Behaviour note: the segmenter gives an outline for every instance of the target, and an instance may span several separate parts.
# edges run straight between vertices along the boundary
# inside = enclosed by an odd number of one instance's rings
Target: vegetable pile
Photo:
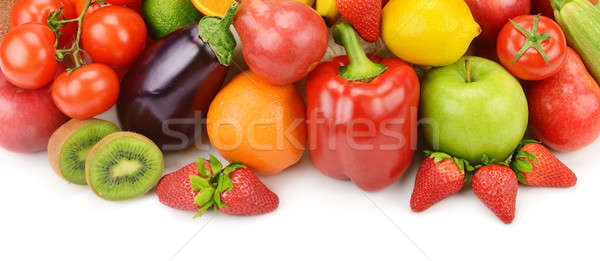
[[[68,183],[88,186],[98,197],[111,201],[130,200],[143,195],[155,188],[159,201],[172,208],[196,212],[196,218],[210,209],[237,216],[265,214],[278,208],[280,198],[260,181],[259,175],[276,175],[299,162],[307,150],[314,167],[328,177],[350,181],[364,191],[379,191],[398,181],[414,160],[417,150],[426,152],[418,171],[409,205],[414,212],[422,212],[471,184],[474,194],[505,224],[515,219],[519,186],[572,187],[578,182],[574,173],[554,156],[552,151],[571,152],[593,143],[600,135],[600,8],[596,0],[443,0],[241,0],[18,0],[10,12],[10,29],[0,44],[0,146],[13,152],[32,153],[47,150],[50,167]],[[225,166],[214,156],[194,162],[163,176],[168,152],[199,148],[204,130],[214,150],[230,163]],[[115,107],[120,125],[94,118]],[[345,50],[345,55],[325,59],[337,48]],[[419,134],[426,143],[418,147]],[[364,50],[375,50],[381,57]]]

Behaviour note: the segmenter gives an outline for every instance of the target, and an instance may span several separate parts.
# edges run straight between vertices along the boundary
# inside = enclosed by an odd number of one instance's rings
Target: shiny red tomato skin
[[[140,15],[130,8],[119,6],[103,7],[92,13],[84,19],[83,25],[82,42],[83,47],[95,62],[117,67],[125,66],[134,62],[144,49],[147,37],[146,27],[144,21]]]
[[[28,23],[16,27],[10,30],[5,36],[0,45],[0,66],[7,80],[18,87],[26,89],[35,89],[43,87],[52,81],[58,68],[58,63],[55,58],[54,43],[56,38],[54,33],[45,25],[33,23]]]
[[[88,64],[69,73],[63,73],[57,77],[52,86],[52,96],[55,103],[59,109],[69,117],[77,119],[87,119],[98,115],[110,109],[115,103],[119,94],[119,79],[114,70],[104,64]]]
[[[526,90],[530,113],[530,120],[529,127],[534,137],[553,149],[559,151],[574,151],[586,146],[595,141],[600,134],[600,87],[590,75],[578,54],[572,49],[568,47],[566,60],[557,74],[543,81],[531,82]]]
[[[74,5],[68,0],[19,0],[13,6],[10,13],[10,26],[15,27],[19,25],[32,22],[47,25],[47,19],[49,14],[52,9],[58,9],[62,7],[62,13],[66,19],[73,19],[77,17]],[[62,27],[61,30],[62,35],[60,39],[60,44],[64,45],[68,40],[72,38],[76,29],[76,23],[69,23]]]
[[[244,58],[252,71],[274,85],[285,85],[293,83],[302,79],[316,67],[326,52],[328,41],[328,34],[327,27],[323,19],[313,10],[304,4],[294,1],[272,0],[243,0],[234,20],[234,25],[240,37]]]
[[[559,25],[551,19],[540,15],[538,31],[540,33],[545,32],[549,33],[551,38],[541,43],[542,48],[545,52],[550,64],[546,63],[542,56],[535,48],[531,47],[513,64],[513,60],[517,53],[526,42],[526,37],[509,22],[502,29],[498,37],[497,48],[497,52],[501,63],[515,76],[520,79],[533,81],[542,80],[556,74],[559,70],[566,57],[566,39]],[[525,15],[514,18],[513,21],[522,26],[526,31],[531,31],[535,15]]]

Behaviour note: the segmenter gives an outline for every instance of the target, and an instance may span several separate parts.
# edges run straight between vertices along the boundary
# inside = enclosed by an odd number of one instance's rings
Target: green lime
[[[145,0],[143,3],[143,14],[148,25],[151,36],[155,39],[159,39],[189,24],[197,23],[203,15],[199,12],[197,10],[189,0]]]

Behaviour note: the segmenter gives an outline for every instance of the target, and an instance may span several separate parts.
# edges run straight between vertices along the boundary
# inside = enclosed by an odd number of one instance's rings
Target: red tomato
[[[108,6],[100,9],[85,18],[83,23],[82,42],[83,47],[95,62],[101,63],[116,67],[121,67],[133,63],[143,50],[146,42],[147,34],[145,23],[141,16],[130,8],[118,6]]]
[[[102,64],[90,64],[79,68],[69,73],[63,73],[57,77],[52,86],[52,96],[55,103],[59,109],[69,117],[77,119],[87,119],[103,113],[112,107],[115,103],[119,94],[119,79],[114,70],[107,66]]]
[[[540,15],[539,19],[534,15],[524,15],[516,17],[512,20],[515,24],[510,22],[505,25],[500,32],[497,43],[497,50],[498,56],[501,62],[512,74],[521,79],[526,80],[543,80],[557,73],[565,60],[567,47],[565,37],[559,25],[551,19]],[[519,58],[519,51],[528,46],[528,47]],[[533,30],[536,23],[538,24],[537,30]],[[528,40],[533,43],[528,45]],[[543,54],[548,58],[544,59]],[[537,46],[541,51],[537,50]]]
[[[4,73],[7,80],[18,87],[26,89],[35,89],[43,87],[52,81],[58,68],[58,63],[55,58],[54,45],[56,38],[54,33],[45,25],[33,23],[28,23],[14,28],[6,34],[0,45],[0,67]]]
[[[51,10],[56,9],[63,8],[62,13],[66,19],[73,19],[77,17],[73,4],[68,0],[19,0],[13,6],[10,13],[10,26],[13,27],[23,24],[33,22],[47,25],[47,19]],[[68,40],[73,37],[76,27],[76,23],[69,23],[61,28],[62,37],[60,39],[62,45]]]

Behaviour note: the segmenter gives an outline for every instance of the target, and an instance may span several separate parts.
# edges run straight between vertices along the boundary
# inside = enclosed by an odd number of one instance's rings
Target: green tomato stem
[[[343,45],[345,49],[350,62],[348,66],[341,67],[340,70],[339,75],[344,78],[351,81],[358,81],[370,79],[378,76],[384,72],[387,68],[384,65],[371,61],[366,55],[360,44],[357,34],[350,24],[346,22],[341,22],[334,27],[332,32],[336,43]]]
[[[56,9],[57,15],[48,17],[48,24],[53,24],[58,26],[58,29],[68,23],[74,22],[78,23],[76,38],[70,48],[66,49],[58,49],[58,36],[55,42],[55,52],[57,60],[62,61],[67,54],[72,54],[75,65],[75,67],[67,69],[67,72],[70,72],[85,65],[86,64],[80,54],[82,50],[80,47],[80,43],[82,31],[82,23],[83,19],[89,8],[92,4],[99,3],[103,3],[103,1],[99,1],[87,0],[86,4],[80,15],[76,19],[62,20],[55,20],[61,17],[62,8],[57,10]],[[59,36],[59,33],[56,34]]]
[[[539,21],[540,15],[538,14],[534,19],[531,31],[528,31],[518,24],[511,19],[509,20],[515,28],[523,34],[526,39],[525,43],[515,56],[512,62],[513,64],[530,48],[535,48],[542,57],[549,67],[549,61],[546,54],[541,45],[545,41],[551,39],[550,34],[546,32],[538,33]]]

